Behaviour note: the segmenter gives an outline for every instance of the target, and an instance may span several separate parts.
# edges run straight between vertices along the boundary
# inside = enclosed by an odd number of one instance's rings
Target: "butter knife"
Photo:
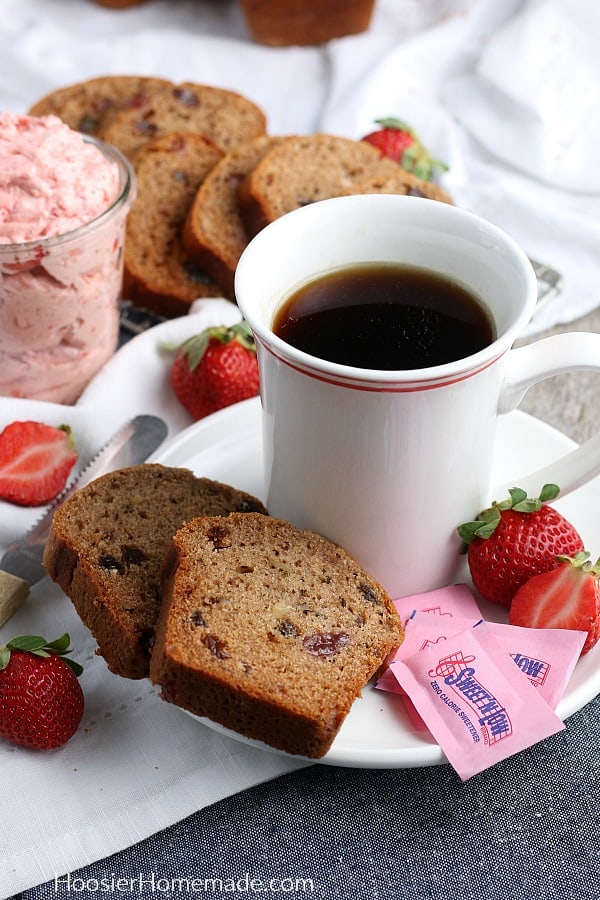
[[[42,564],[43,551],[49,534],[54,512],[77,490],[107,472],[141,463],[148,458],[164,439],[167,433],[166,423],[160,418],[152,415],[139,415],[124,424],[99,452],[75,480],[62,491],[32,528],[22,538],[11,543],[0,560],[0,628],[26,599],[31,585],[42,579],[46,574]]]

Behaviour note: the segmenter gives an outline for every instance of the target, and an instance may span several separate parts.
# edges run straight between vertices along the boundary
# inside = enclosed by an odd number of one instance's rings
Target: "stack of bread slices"
[[[322,536],[269,516],[259,498],[180,468],[144,464],[108,473],[75,492],[55,513],[44,556],[46,571],[70,598],[111,671],[125,678],[151,678],[167,701],[282,751],[318,759],[328,751],[357,696],[403,639],[402,623],[392,602],[381,586],[345,551]]]
[[[233,280],[237,262],[248,241],[263,227],[281,215],[312,202],[346,194],[381,193],[411,194],[451,203],[451,197],[438,185],[415,178],[367,142],[325,133],[306,135],[269,135],[264,111],[247,97],[229,90],[190,82],[176,84],[161,78],[112,74],[60,88],[38,101],[28,110],[31,115],[55,114],[71,127],[112,144],[130,159],[137,173],[138,194],[128,218],[125,259],[124,296],[135,304],[169,317],[186,314],[195,298],[219,296],[234,300]]]

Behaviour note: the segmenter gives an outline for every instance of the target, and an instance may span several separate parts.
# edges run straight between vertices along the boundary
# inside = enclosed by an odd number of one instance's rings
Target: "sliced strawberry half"
[[[527,627],[571,629],[586,632],[587,636],[581,652],[586,654],[600,638],[600,559],[593,565],[589,560],[589,552],[579,552],[573,558],[559,556],[557,569],[533,576],[518,589],[512,601],[509,614],[509,624]]]
[[[56,497],[65,486],[68,477],[77,459],[77,454],[70,427],[66,425],[56,427],[34,421],[17,421],[8,425],[0,434],[0,498],[21,506],[37,506],[46,504]]]

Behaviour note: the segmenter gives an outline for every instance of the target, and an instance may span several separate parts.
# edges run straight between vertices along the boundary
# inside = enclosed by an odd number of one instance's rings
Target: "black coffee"
[[[382,264],[366,264],[330,273],[304,286],[286,300],[276,314],[273,326],[274,333],[294,347],[322,359],[350,366],[383,370],[405,370],[435,366],[466,357],[488,346],[495,338],[493,325],[488,314],[473,294],[448,278],[419,268]]]

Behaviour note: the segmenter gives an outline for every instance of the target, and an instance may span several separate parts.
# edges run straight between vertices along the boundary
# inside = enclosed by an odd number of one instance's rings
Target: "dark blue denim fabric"
[[[127,898],[306,897],[347,900],[598,900],[600,896],[600,701],[599,697],[568,720],[567,730],[463,783],[449,766],[400,770],[356,770],[315,765],[219,802],[129,849],[71,874],[71,881],[51,882],[21,894],[23,900]],[[193,878],[208,879],[194,885]]]

